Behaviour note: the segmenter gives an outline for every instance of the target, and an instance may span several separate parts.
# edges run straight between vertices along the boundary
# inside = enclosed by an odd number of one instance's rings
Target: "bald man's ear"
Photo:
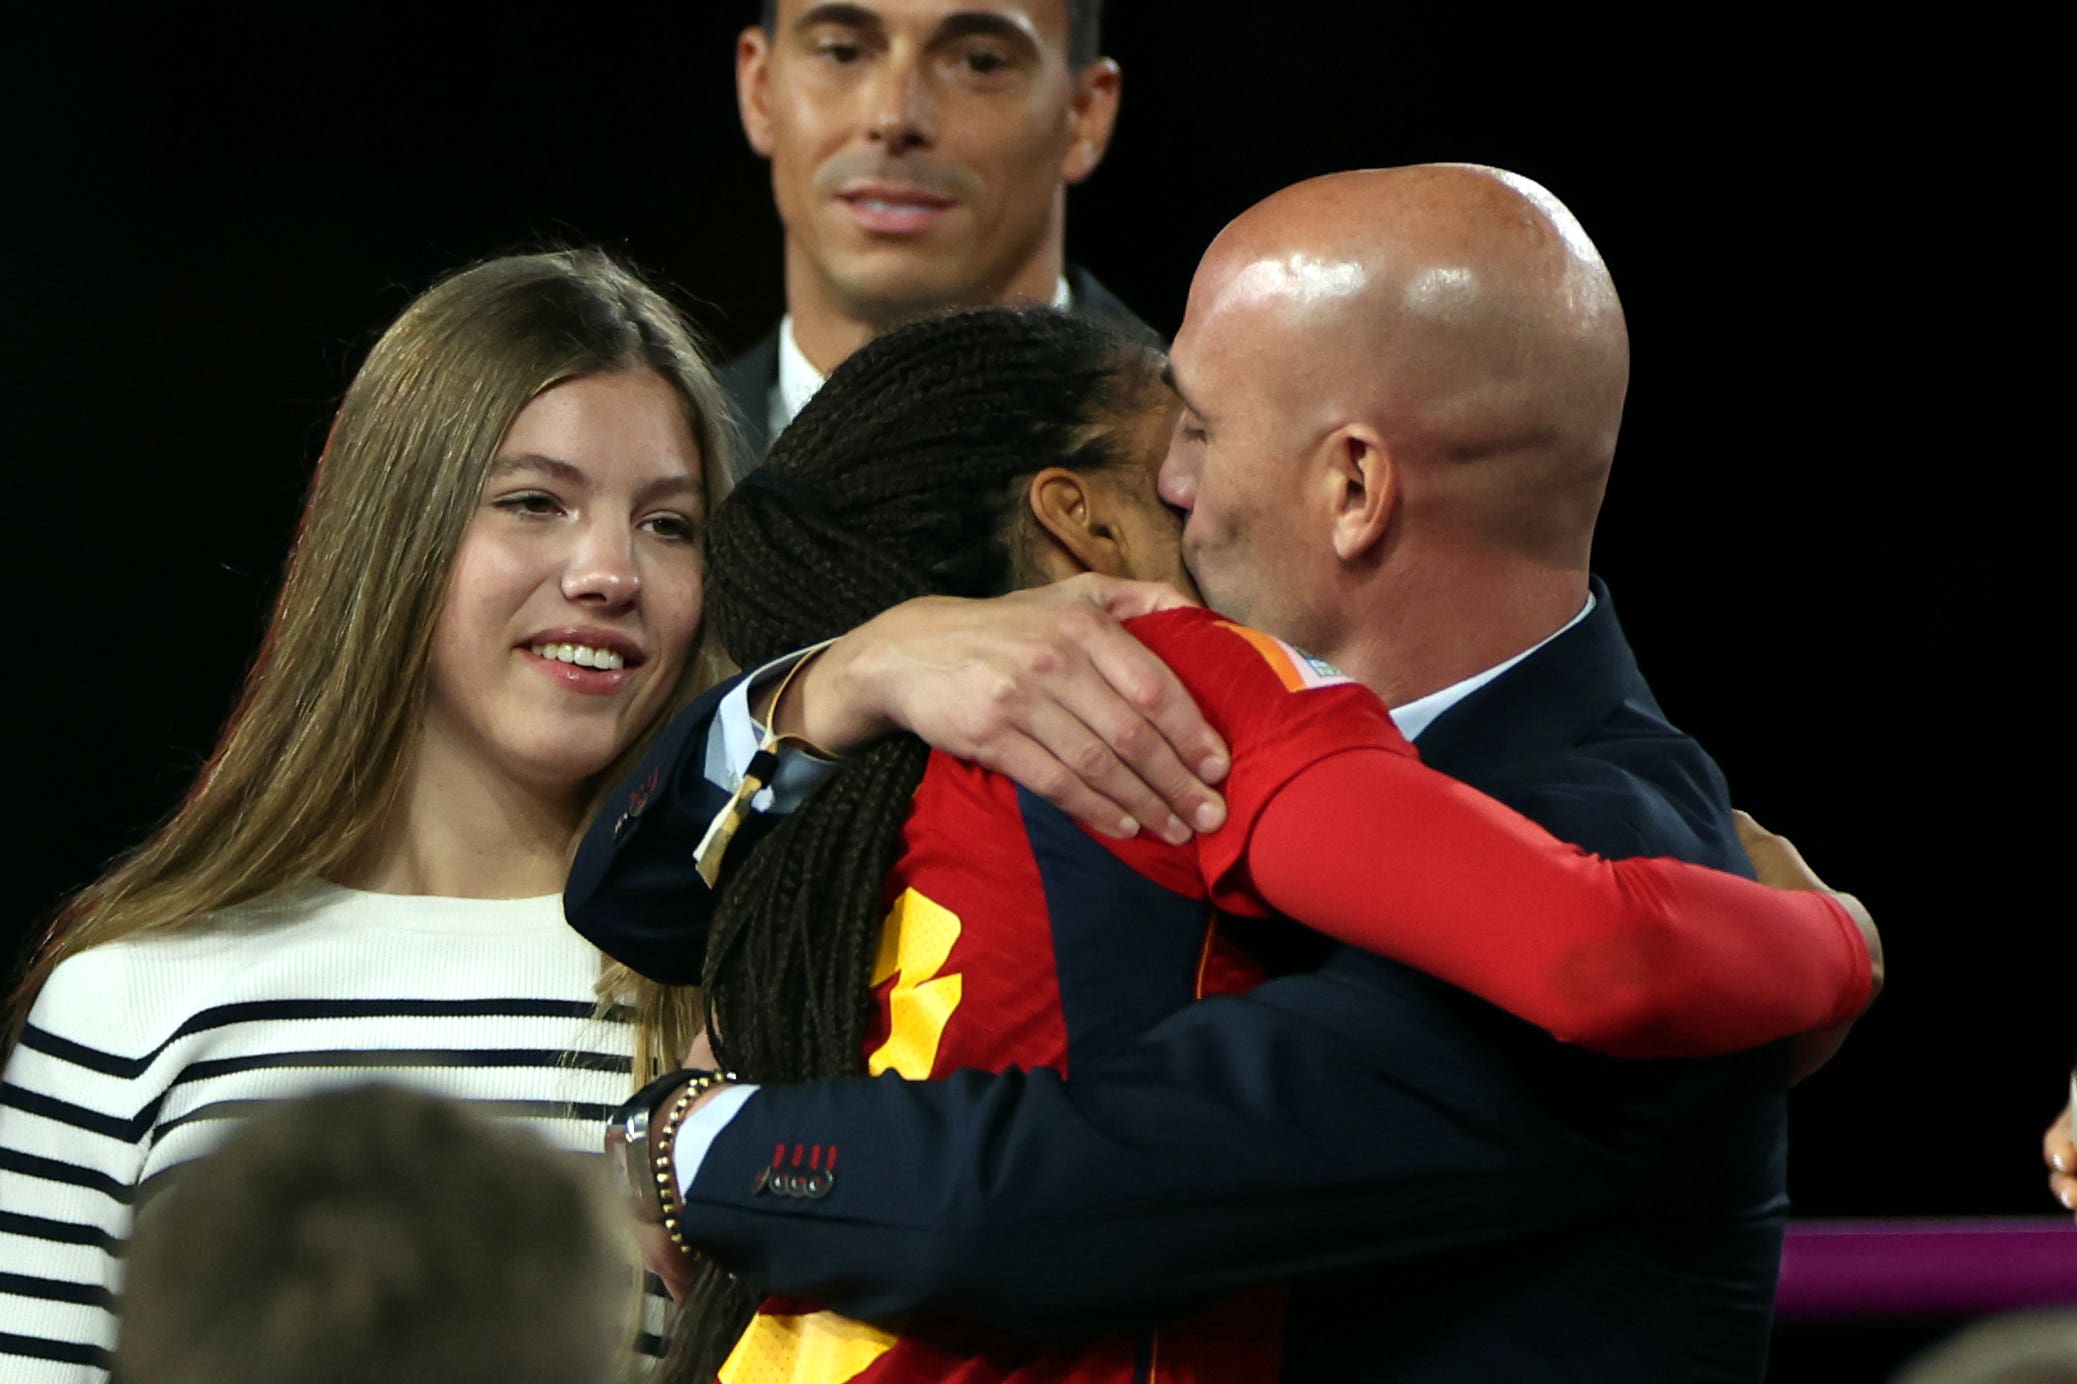
[[[769,61],[771,56],[770,39],[760,25],[751,25],[739,34],[736,52],[736,86],[740,118],[749,144],[759,156],[770,159],[773,147],[768,100]]]
[[[1334,502],[1333,541],[1337,555],[1345,562],[1356,561],[1380,546],[1391,524],[1398,496],[1397,466],[1379,435],[1365,425],[1347,424],[1331,433],[1324,443],[1329,481]]]
[[[1110,58],[1101,58],[1085,67],[1077,78],[1074,99],[1069,113],[1070,143],[1063,159],[1060,176],[1067,185],[1075,185],[1087,179],[1100,164],[1112,136],[1118,112],[1123,74],[1118,64]]]
[[[1118,576],[1124,571],[1124,555],[1109,524],[1104,520],[1102,499],[1087,476],[1064,468],[1048,467],[1033,477],[1027,492],[1030,509],[1047,540],[1044,551],[1033,556],[1050,580],[1060,580],[1089,571]]]

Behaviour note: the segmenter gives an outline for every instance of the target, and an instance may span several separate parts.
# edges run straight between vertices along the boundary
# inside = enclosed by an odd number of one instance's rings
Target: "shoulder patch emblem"
[[[1354,679],[1343,673],[1325,660],[1317,658],[1260,631],[1225,621],[1218,621],[1218,626],[1232,632],[1248,643],[1270,667],[1289,692],[1354,683]]]

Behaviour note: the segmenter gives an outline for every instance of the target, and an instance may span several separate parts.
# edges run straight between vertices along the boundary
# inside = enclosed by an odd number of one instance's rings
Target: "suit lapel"
[[[1417,742],[1423,762],[1472,784],[1498,770],[1528,764],[1576,744],[1626,700],[1638,698],[1656,715],[1657,708],[1637,669],[1605,585],[1592,580],[1595,607],[1586,619],[1438,717]]]
[[[1069,264],[1066,273],[1072,299],[1072,311],[1108,325],[1145,338],[1153,345],[1165,349],[1165,344],[1158,334],[1092,275],[1077,265]]]
[[[771,441],[769,434],[769,393],[778,378],[778,330],[777,326],[740,355],[720,367],[716,375],[736,414],[743,446],[736,460],[734,478],[738,480],[761,461]]]

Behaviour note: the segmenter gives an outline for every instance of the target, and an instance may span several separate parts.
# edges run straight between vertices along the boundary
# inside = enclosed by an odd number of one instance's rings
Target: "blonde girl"
[[[695,342],[668,302],[603,254],[570,252],[498,258],[446,279],[415,301],[376,343],[346,394],[319,465],[263,644],[222,737],[183,804],[160,830],[63,909],[15,993],[0,1119],[0,1376],[14,1381],[102,1379],[115,1337],[121,1254],[138,1206],[254,1108],[325,1086],[382,1077],[469,1101],[575,1149],[596,1150],[600,1120],[660,1052],[681,1050],[689,1035],[658,990],[625,988],[563,923],[558,898],[571,843],[600,788],[695,681],[703,532],[734,446],[726,405]]]

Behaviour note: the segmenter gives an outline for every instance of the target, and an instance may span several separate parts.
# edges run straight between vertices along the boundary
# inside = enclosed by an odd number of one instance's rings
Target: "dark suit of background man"
[[[745,425],[752,463],[836,365],[873,336],[941,308],[1044,301],[1137,325],[1130,312],[1089,275],[1064,263],[1065,192],[1094,172],[1108,146],[1118,109],[1121,71],[1099,53],[1101,0],[765,0],[762,21],[739,35],[736,59],[739,108],[751,147],[771,163],[775,203],[784,229],[785,316],[774,330],[722,370],[722,380]]]
[[[1135,1322],[1265,1278],[1293,1284],[1283,1377],[1296,1381],[1759,1381],[1785,1216],[1783,1054],[1775,1049],[1711,1060],[1622,1062],[1568,1047],[1444,983],[1371,955],[1337,947],[1318,970],[1186,1008],[1125,1054],[1071,1073],[961,1074],[945,1081],[853,1080],[708,1093],[676,1144],[687,1238],[757,1284],[868,1319],[918,1312],[966,1314],[1037,1332]],[[1187,512],[1184,558],[1211,606],[1326,658],[1381,693],[1425,757],[1586,848],[1609,856],[1670,855],[1746,872],[1722,775],[1657,708],[1588,564],[1627,387],[1628,339],[1612,280],[1577,220],[1540,186],[1500,171],[1447,165],[1335,175],[1280,192],[1222,231],[1198,268],[1171,365],[1185,407],[1160,477],[1163,497]],[[596,939],[656,926],[698,886],[686,862],[660,860],[607,812],[580,853],[567,900],[571,918]],[[795,680],[793,728],[842,750],[876,717],[936,740],[918,677],[847,699],[845,664],[878,662],[839,642]],[[819,1201],[770,1195],[760,1178],[779,1149],[841,1149],[832,1185]],[[1349,850],[1327,826],[1319,850]]]

